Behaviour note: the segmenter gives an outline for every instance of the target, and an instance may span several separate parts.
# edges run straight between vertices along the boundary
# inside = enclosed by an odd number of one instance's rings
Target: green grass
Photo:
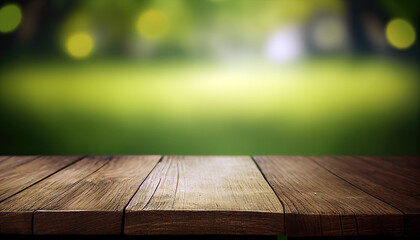
[[[0,71],[0,106],[2,139],[4,143],[0,147],[1,154],[227,154],[366,154],[373,155],[390,154],[409,155],[418,154],[419,81],[417,70],[410,64],[404,65],[389,61],[374,59],[327,59],[308,61],[299,65],[283,66],[265,65],[261,63],[227,66],[205,63],[167,62],[143,63],[113,60],[72,63],[40,61],[36,63],[28,61],[12,64]]]

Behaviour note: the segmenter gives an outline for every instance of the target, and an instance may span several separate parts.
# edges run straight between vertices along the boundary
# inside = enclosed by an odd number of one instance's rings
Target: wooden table
[[[303,236],[402,235],[420,235],[420,157],[315,156],[119,156],[0,156],[0,234],[107,234],[111,235],[186,234],[241,234]]]

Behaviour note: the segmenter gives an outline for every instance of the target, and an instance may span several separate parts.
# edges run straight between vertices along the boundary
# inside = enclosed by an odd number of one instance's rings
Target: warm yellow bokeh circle
[[[136,27],[138,32],[143,36],[147,38],[154,39],[156,39],[164,36],[167,32],[169,27],[169,23],[166,14],[159,10],[148,10],[140,15],[136,23]]]
[[[94,46],[94,42],[92,37],[87,33],[84,32],[81,32],[70,35],[66,42],[66,48],[68,52],[72,57],[79,58],[83,58],[88,56],[92,53]]]
[[[403,19],[393,19],[387,24],[386,29],[386,36],[389,43],[394,47],[398,49],[405,49],[411,46],[415,41],[415,31],[413,26],[407,21]]]
[[[0,32],[4,33],[8,33],[14,31],[19,25],[21,23],[22,15],[20,8],[15,4],[7,4],[0,9]]]

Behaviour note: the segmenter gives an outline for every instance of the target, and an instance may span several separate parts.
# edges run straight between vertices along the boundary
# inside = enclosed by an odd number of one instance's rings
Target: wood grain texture
[[[76,185],[41,208],[34,213],[34,234],[122,234],[123,210],[138,189],[140,185],[158,162],[161,156],[115,156],[100,169],[94,173],[79,181]]]
[[[271,234],[283,234],[283,209],[280,202],[249,156],[165,156],[144,182],[126,209],[124,233],[129,235],[144,234]]]
[[[420,235],[420,157],[384,157],[348,156],[314,157],[267,156],[254,157],[257,164],[248,156],[166,156],[159,162],[160,156],[91,156],[82,158],[77,156],[0,156],[0,234],[121,234],[122,230],[128,235],[149,234],[285,234],[291,237],[304,236],[398,235],[404,233],[411,235]]]
[[[24,164],[37,158],[39,156],[10,156],[2,159],[2,161],[0,161],[0,173],[8,171],[11,169],[13,169],[18,166],[22,164]]]
[[[403,234],[404,219],[400,211],[364,192],[329,172],[307,157],[289,156],[256,156],[255,159],[266,178],[273,188],[279,198],[283,203],[285,211],[285,234],[290,237],[309,236],[323,236],[374,235],[378,234],[393,235]]]
[[[82,156],[43,156],[38,158],[30,157],[13,157],[9,158],[0,164],[9,166],[5,168],[0,168],[0,202],[18,192],[50,175],[71,164],[80,159]]]
[[[23,191],[0,203],[0,234],[32,234],[32,220],[34,211],[46,205],[72,187],[88,175],[98,170],[111,159],[108,157],[87,157],[83,159],[38,183]]]
[[[420,181],[420,161],[419,157],[361,157],[342,156],[338,157],[314,157],[313,159],[318,163],[333,173],[366,192],[375,197],[382,200],[400,210],[404,213],[405,223],[405,233],[408,235],[420,235]]]

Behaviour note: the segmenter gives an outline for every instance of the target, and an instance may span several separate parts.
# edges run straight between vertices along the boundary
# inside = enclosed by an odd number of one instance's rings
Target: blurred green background
[[[0,5],[0,154],[264,154],[307,155],[419,155],[419,139],[420,95],[418,26],[420,1],[260,0],[149,0],[140,1],[122,0],[52,1],[35,0],[31,1],[9,1]]]

